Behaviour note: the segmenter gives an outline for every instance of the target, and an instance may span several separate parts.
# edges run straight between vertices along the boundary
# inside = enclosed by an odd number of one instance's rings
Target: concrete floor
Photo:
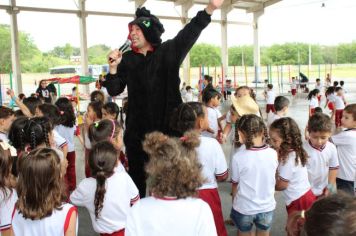
[[[308,102],[306,99],[306,94],[298,94],[297,98],[292,101],[289,111],[289,116],[295,119],[299,125],[299,126],[303,133],[308,117]],[[277,206],[275,212],[273,225],[271,231],[271,235],[278,236],[286,235],[284,228],[285,228],[287,214],[286,213],[284,202],[280,192],[276,192],[275,197],[277,202]],[[78,236],[91,236],[98,235],[93,231],[91,222],[87,210],[79,207],[79,229]],[[228,220],[231,207],[231,198],[230,194],[231,188],[231,183],[219,183],[219,191],[222,203],[224,218]],[[76,145],[77,161],[76,159],[77,173],[77,183],[84,178],[84,161],[83,150],[77,139]],[[350,86],[346,95],[347,103],[356,103],[356,83]],[[236,227],[228,225],[226,226],[229,236],[233,236],[237,235]],[[262,110],[264,110],[265,104],[260,93],[258,96],[258,102]],[[229,162],[229,146],[224,144],[223,148],[226,154],[228,164]],[[227,104],[223,104],[222,110],[226,110]],[[321,101],[323,106],[325,101]],[[323,112],[327,113],[327,109]]]

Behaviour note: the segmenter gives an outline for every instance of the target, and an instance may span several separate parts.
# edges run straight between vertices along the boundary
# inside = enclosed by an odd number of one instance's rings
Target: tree
[[[95,45],[91,47],[88,48],[88,60],[90,64],[106,64],[107,62],[107,56],[111,48],[103,44],[98,44],[100,45]]]
[[[230,47],[228,51],[229,65],[233,66],[233,65],[237,66],[241,66],[242,64],[243,63],[248,66],[253,66],[253,46],[247,45],[243,46],[237,47]]]
[[[216,46],[202,43],[203,44],[198,44],[194,45],[190,52],[190,66],[193,67],[198,67],[202,65],[207,66],[217,66],[221,65],[221,63],[220,48]]]

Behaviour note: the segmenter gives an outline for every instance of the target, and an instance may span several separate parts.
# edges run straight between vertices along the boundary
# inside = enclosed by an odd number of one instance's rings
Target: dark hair
[[[313,89],[313,90],[309,92],[308,97],[307,95],[308,100],[311,100],[313,96],[316,96],[319,92],[320,94],[320,90],[318,89]]]
[[[13,110],[9,108],[4,106],[0,106],[0,119],[6,119],[11,116],[14,115],[14,111]]]
[[[115,167],[118,161],[118,153],[113,144],[108,141],[102,141],[93,146],[89,154],[89,165],[93,176],[96,180],[97,185],[96,186],[94,205],[95,207],[95,215],[97,219],[103,207],[104,198],[106,191],[105,185],[106,179],[113,175]]]
[[[208,83],[212,83],[213,78],[211,77],[213,76],[205,75],[204,76],[204,80],[208,81]]]
[[[323,113],[323,111],[321,107],[316,107],[314,111],[316,113]]]
[[[268,89],[273,89],[273,84],[269,84],[267,85]]]
[[[89,107],[91,107],[94,112],[95,113],[97,118],[100,119],[102,119],[102,113],[103,103],[100,101],[93,101],[89,103],[88,106]]]
[[[234,96],[235,95],[236,97],[236,93],[237,94],[239,90],[241,90],[245,89],[249,91],[250,97],[254,99],[256,102],[256,95],[253,90],[253,89],[247,86],[238,86],[240,87],[236,88]]]
[[[203,104],[198,102],[189,102],[187,103],[183,103],[178,106],[173,112],[170,123],[171,129],[179,133],[179,136],[181,136],[186,132],[195,128],[196,122],[198,117],[204,117],[204,113]]]
[[[344,112],[351,114],[352,114],[353,120],[356,121],[356,103],[352,104],[348,104],[344,109]]]
[[[341,87],[336,87],[335,90],[335,92],[337,92],[341,90],[343,90],[343,88]]]
[[[105,97],[104,93],[100,90],[97,90],[93,91],[90,95],[90,100],[91,102],[95,101],[99,101],[104,104],[105,102]]]
[[[67,127],[71,127],[75,126],[76,120],[76,119],[73,107],[71,102],[68,98],[64,97],[60,97],[56,102],[55,104],[58,108],[61,114],[60,118],[61,116],[60,124]]]
[[[356,235],[356,198],[352,196],[347,195],[338,193],[339,194],[334,194],[316,201],[309,210],[305,213],[304,235],[309,236],[321,235],[324,236],[352,236]]]
[[[316,113],[310,117],[308,123],[308,132],[332,132],[332,121],[330,117],[325,114],[321,113]]]
[[[344,81],[340,81],[340,86],[343,86],[344,85]]]
[[[28,119],[24,128],[24,141],[25,145],[29,143],[31,150],[34,150],[37,146],[42,144],[45,143],[47,147],[50,147],[49,135],[48,135],[53,129],[53,127],[50,121],[47,117],[33,117],[35,118]]]
[[[118,116],[120,112],[120,109],[118,105],[114,102],[107,102],[102,108],[108,113],[112,115],[115,115],[115,119],[118,119]]]
[[[334,87],[337,87],[339,83],[337,82],[339,81],[334,81],[333,84]]]
[[[276,120],[270,125],[270,130],[278,133],[279,137],[283,140],[278,151],[278,156],[280,161],[284,164],[286,163],[289,154],[291,150],[294,150],[296,154],[296,158],[295,161],[298,166],[299,160],[304,167],[307,162],[308,156],[306,152],[303,147],[303,143],[301,133],[299,128],[297,124],[293,119],[288,117],[284,117]]]
[[[203,169],[197,157],[196,148],[200,145],[199,133],[192,131],[184,133],[184,138],[171,138],[160,132],[155,132],[147,134],[143,143],[143,148],[149,157],[149,161],[146,167],[146,172],[149,174],[148,183],[149,188],[156,197],[175,196],[179,199],[196,196],[197,194],[197,189],[201,186],[204,181],[201,170]]]
[[[52,104],[48,103],[44,103],[44,104],[39,105],[38,108],[43,114],[44,116],[48,117],[50,121],[51,121],[53,126],[59,125],[61,122],[61,114],[58,107]]]
[[[257,136],[261,134],[264,136],[266,142],[268,142],[268,135],[266,126],[261,118],[254,114],[250,114],[246,115],[243,115],[239,120],[235,129],[243,133],[246,138],[246,140],[245,145],[247,149],[253,147],[254,143],[253,145],[252,139]]]
[[[316,82],[320,82],[320,78],[318,78],[317,77]]]
[[[218,96],[220,99],[221,95],[217,90],[213,89],[206,89],[208,90],[204,90],[202,97],[202,101],[205,103],[207,103],[212,99]]]
[[[123,115],[126,114],[127,114],[128,108],[128,97],[124,97],[122,100],[122,106],[120,110],[120,123],[123,125],[125,121],[124,122],[124,118]]]
[[[111,139],[113,139],[117,137],[120,133],[121,129],[121,127],[118,121],[114,120],[105,119],[98,122],[95,122],[90,125],[88,130],[88,134],[90,141],[93,145],[98,142],[105,140],[111,141]]]
[[[78,90],[77,89],[77,87],[75,85],[72,89],[72,91]]]
[[[7,198],[11,195],[12,191],[12,187],[7,185],[9,185],[9,181],[11,177],[13,161],[9,150],[4,150],[1,144],[0,147],[0,190],[2,193],[3,197],[4,198],[0,199],[2,202],[6,202]]]
[[[47,148],[40,148],[32,151],[26,156],[19,159],[19,175],[16,189],[18,196],[18,200],[16,204],[16,207],[25,219],[38,220],[50,216],[53,212],[53,210],[61,210],[62,204],[65,200],[64,182],[61,173],[61,162],[59,156],[53,149]]]
[[[276,111],[280,111],[284,109],[284,108],[289,106],[290,102],[289,99],[284,96],[277,96],[274,101],[274,106]]]
[[[335,91],[335,87],[331,86],[327,88],[326,93],[325,91],[326,96],[334,93]]]
[[[24,116],[23,116],[16,119],[15,119],[10,128],[8,135],[8,137],[12,146],[19,151],[19,150],[23,151],[25,149],[25,145],[26,145],[24,140],[25,138],[25,133],[24,129],[28,121],[30,119]]]
[[[20,93],[18,96],[19,99],[22,100],[27,96],[23,93]]]
[[[190,90],[191,88],[192,90],[191,86],[186,86],[186,91]]]
[[[26,106],[29,110],[32,115],[35,115],[36,109],[41,103],[42,105],[42,101],[39,98],[35,97],[27,97],[23,99],[23,104],[26,105]]]
[[[39,84],[38,89],[41,89],[42,88],[41,84],[43,83],[41,82],[46,82],[47,84],[47,80],[43,79],[39,81]]]

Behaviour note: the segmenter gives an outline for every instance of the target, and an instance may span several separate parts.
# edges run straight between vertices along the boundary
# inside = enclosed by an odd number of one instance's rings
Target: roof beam
[[[258,6],[252,7],[247,10],[247,13],[251,13],[263,10],[265,8],[281,1],[282,0],[270,0],[259,4]]]

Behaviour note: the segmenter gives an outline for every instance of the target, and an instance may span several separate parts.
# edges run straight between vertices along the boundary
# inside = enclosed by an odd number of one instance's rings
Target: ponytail
[[[106,176],[104,171],[101,170],[97,172],[95,177],[96,179],[96,187],[94,204],[95,208],[95,217],[98,218],[101,211],[103,207],[104,197],[106,192],[105,185],[107,177]]]

